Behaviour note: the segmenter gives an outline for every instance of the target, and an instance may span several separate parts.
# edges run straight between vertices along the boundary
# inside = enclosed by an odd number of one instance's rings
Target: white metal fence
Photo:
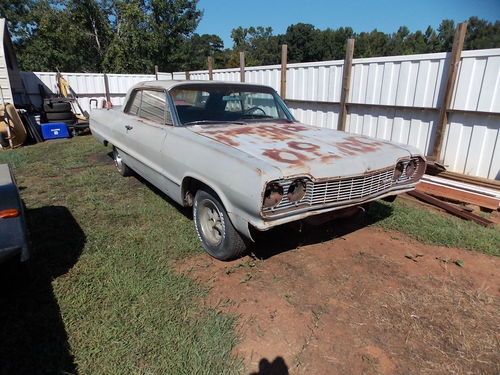
[[[67,80],[72,88],[78,95],[80,104],[84,110],[90,110],[90,100],[96,99],[98,103],[98,107],[102,108],[103,102],[106,98],[105,91],[104,74],[100,73],[61,73],[63,77]],[[41,97],[40,87],[48,93],[53,93],[57,92],[57,87],[56,72],[21,72],[26,91],[34,105],[40,106],[42,100]],[[108,78],[111,101],[114,105],[121,105],[128,89],[135,84],[144,81],[155,79],[155,75],[123,74],[107,74]]]
[[[441,99],[444,91],[448,53],[431,54],[358,59],[353,60],[346,131],[413,145],[429,156],[432,150]],[[457,81],[454,90],[441,156],[449,170],[470,175],[500,180],[500,48],[462,52]],[[342,81],[343,61],[329,61],[313,63],[287,64],[287,75],[286,99],[296,118],[305,123],[333,129],[337,128]],[[82,105],[87,108],[89,98],[104,99],[104,79],[102,74],[62,73],[82,99]],[[245,71],[245,82],[269,85],[278,90],[280,86],[280,64],[271,66],[247,67]],[[155,79],[154,75],[109,75],[110,91],[113,104],[120,104],[128,88],[139,81]],[[22,73],[28,91],[35,97],[38,91],[36,83],[40,81],[52,90],[55,83],[55,73]],[[240,68],[213,70],[214,80],[240,81]],[[186,79],[186,72],[158,73],[158,79]],[[190,80],[208,79],[208,71],[189,72]]]

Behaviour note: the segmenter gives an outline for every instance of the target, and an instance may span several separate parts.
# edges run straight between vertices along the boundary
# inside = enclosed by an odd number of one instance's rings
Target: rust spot
[[[240,145],[241,144],[230,137],[229,137],[223,134],[217,134],[213,137],[217,140],[225,144],[236,147]]]
[[[227,126],[214,128],[213,125],[210,130],[203,131],[199,133],[218,139],[217,138],[218,135],[223,134],[227,139],[232,138],[236,138],[243,135],[250,135],[274,141],[284,141],[296,138],[296,132],[309,130],[307,127],[299,125],[281,124],[251,124],[253,125],[248,125],[228,128]]]
[[[331,153],[329,154],[328,154],[320,156],[320,161],[324,163],[331,162],[332,160],[341,159],[342,157],[336,154]]]
[[[286,130],[293,132],[298,132],[311,130],[310,128],[302,125],[296,124],[284,124],[280,126]]]
[[[303,154],[297,151],[284,149],[268,149],[263,152],[263,155],[279,162],[287,164],[301,164],[305,161],[311,160],[310,158]]]
[[[289,143],[288,141],[288,146],[293,149],[310,152],[314,152],[313,153],[319,149],[319,146],[311,143],[305,142],[290,141]]]
[[[336,147],[343,152],[349,155],[355,155],[358,153],[366,153],[373,152],[379,150],[383,143],[376,141],[364,140],[354,137],[348,137],[343,141],[335,143]]]

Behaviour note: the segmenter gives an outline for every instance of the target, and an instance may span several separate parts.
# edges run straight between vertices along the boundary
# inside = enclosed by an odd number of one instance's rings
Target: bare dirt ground
[[[500,374],[500,258],[463,250],[424,245],[406,238],[401,234],[368,227],[357,230],[341,229],[337,237],[321,234],[321,227],[314,232],[300,235],[291,235],[289,230],[273,231],[257,245],[257,258],[248,257],[229,263],[216,261],[205,255],[199,255],[178,265],[180,271],[211,287],[205,302],[208,307],[236,315],[241,342],[235,350],[245,364],[248,373],[297,374]],[[297,237],[313,236],[308,245],[298,246]]]

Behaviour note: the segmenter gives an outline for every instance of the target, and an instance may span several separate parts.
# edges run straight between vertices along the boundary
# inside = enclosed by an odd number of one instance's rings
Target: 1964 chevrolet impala
[[[255,230],[263,231],[275,226],[304,219],[310,216],[360,205],[381,198],[388,198],[413,189],[425,170],[425,158],[413,147],[327,129],[303,125],[297,122],[276,92],[270,87],[248,84],[198,81],[154,81],[137,84],[128,92],[124,106],[108,110],[93,110],[90,117],[91,132],[101,143],[112,145],[116,167],[123,176],[133,170],[183,206],[192,206],[195,226],[202,245],[209,254],[221,260],[231,259],[244,253],[247,244]]]

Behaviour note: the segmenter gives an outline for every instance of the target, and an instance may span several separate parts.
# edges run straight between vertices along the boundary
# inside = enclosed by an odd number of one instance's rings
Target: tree
[[[184,39],[180,47],[177,51],[175,57],[175,64],[178,70],[185,71],[207,69],[207,56],[213,56],[215,66],[224,67],[226,63],[225,59],[224,46],[222,39],[216,35],[206,34],[201,35],[195,34],[190,37]]]
[[[290,25],[287,29],[284,38],[289,47],[289,60],[292,62],[299,62],[318,61],[322,60],[324,52],[321,37],[322,32],[310,24],[298,23],[299,24]]]
[[[345,58],[345,41],[353,36],[356,40],[354,57],[366,57],[451,51],[455,30],[455,21],[444,19],[436,30],[429,26],[423,31],[411,32],[406,26],[402,26],[394,33],[384,33],[377,30],[357,33],[350,27],[329,28],[321,30],[310,24],[300,23],[290,25],[284,34],[274,35],[271,27],[237,27],[232,30],[233,47],[225,49],[222,40],[216,35],[194,33],[203,13],[197,8],[198,0],[0,0],[0,17],[6,17],[21,68],[25,70],[100,71],[123,73],[141,73],[152,72],[155,64],[163,71],[193,70],[206,68],[208,55],[214,57],[216,67],[239,67],[239,51],[246,51],[246,65],[259,65],[278,64],[280,60],[280,44],[288,43],[288,58],[290,62],[309,62]],[[500,48],[500,20],[493,23],[476,17],[469,17],[464,49]]]
[[[232,66],[239,66],[239,51],[246,51],[246,64],[251,65],[264,65],[275,64],[279,62],[280,56],[279,47],[280,49],[279,37],[273,35],[272,27],[265,27],[259,26],[257,27],[244,28],[239,27],[232,30],[231,35],[234,43],[232,52],[229,52],[229,56],[228,63]]]
[[[440,24],[438,28],[438,37],[440,45],[440,51],[452,51],[453,40],[455,31],[455,24],[453,20],[445,19]]]

